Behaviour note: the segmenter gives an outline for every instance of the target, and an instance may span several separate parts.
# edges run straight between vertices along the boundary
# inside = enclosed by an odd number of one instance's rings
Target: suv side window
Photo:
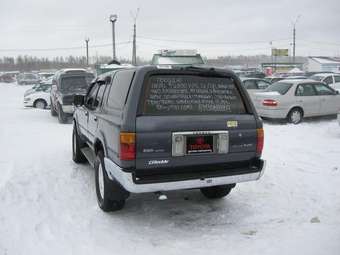
[[[257,86],[257,85],[255,80],[245,80],[243,83],[245,88],[248,89],[258,89]]]
[[[339,75],[335,75],[334,77],[335,83],[340,83],[340,76]]]
[[[302,85],[298,85],[298,87],[297,87],[295,95],[298,96],[315,96],[316,94],[316,92],[312,84],[300,84]]]
[[[124,106],[127,96],[134,74],[134,70],[121,70],[123,71],[119,71],[114,75],[112,83],[108,97],[107,106],[110,108],[118,109],[122,109]]]
[[[327,86],[323,84],[315,84],[315,88],[317,92],[318,95],[334,95],[335,93],[332,89]]]
[[[104,93],[106,88],[106,84],[102,84],[104,85],[99,86],[98,92],[96,97],[94,101],[93,108],[96,108],[102,104],[102,101]]]
[[[323,81],[324,82],[327,84],[333,84],[333,77],[331,76],[326,77]]]
[[[85,105],[88,109],[93,109],[93,105],[99,88],[99,85],[98,84],[94,84],[88,94],[86,98]]]

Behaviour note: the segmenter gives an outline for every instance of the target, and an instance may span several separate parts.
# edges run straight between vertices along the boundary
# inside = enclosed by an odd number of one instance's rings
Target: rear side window
[[[334,76],[335,82],[336,83],[340,83],[340,76]]]
[[[266,89],[270,84],[264,81],[260,80],[258,80],[257,83],[259,89]]]
[[[118,71],[114,76],[110,90],[108,97],[108,101],[107,103],[108,107],[118,109],[122,109],[125,103],[131,82],[134,74],[134,70],[126,70],[122,71]]]
[[[149,77],[144,86],[144,95],[141,103],[142,113],[145,115],[183,115],[218,114],[241,114],[246,113],[244,104],[237,88],[234,82],[231,78],[219,77],[207,77],[191,75],[154,75]]]
[[[298,85],[296,92],[296,96],[315,96],[316,94],[316,92],[313,85],[311,84],[301,84],[303,85]]]
[[[282,95],[286,94],[291,87],[292,85],[291,83],[281,82],[276,82],[274,83],[268,87],[265,91],[272,92],[277,92]]]
[[[245,80],[244,82],[243,80],[244,87],[247,89],[258,89],[257,85],[255,80]]]

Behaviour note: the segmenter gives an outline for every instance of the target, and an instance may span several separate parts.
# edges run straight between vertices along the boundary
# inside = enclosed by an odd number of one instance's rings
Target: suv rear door
[[[234,80],[226,77],[206,76],[180,73],[173,75],[162,75],[155,74],[145,79],[143,90],[144,94],[140,101],[138,113],[136,120],[136,143],[137,147],[136,160],[136,168],[140,169],[217,164],[222,164],[235,161],[247,161],[256,156],[256,122],[253,114],[249,112],[240,93],[240,88],[234,84]]]

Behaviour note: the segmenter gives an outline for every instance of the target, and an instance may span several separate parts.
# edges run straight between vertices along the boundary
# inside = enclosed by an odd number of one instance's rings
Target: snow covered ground
[[[22,105],[23,93],[26,88],[10,84],[0,84],[0,254],[182,254],[331,254],[340,255],[340,128],[334,119],[308,121],[296,126],[292,125],[265,123],[265,143],[264,158],[268,159],[266,171],[261,181],[239,184],[227,198],[217,201],[205,200],[198,191],[168,192],[168,200],[158,201],[153,194],[133,195],[127,202],[126,207],[121,211],[109,214],[101,212],[96,203],[94,184],[94,173],[90,166],[73,164],[71,157],[71,138],[72,124],[61,125],[50,114],[48,110],[25,109]]]

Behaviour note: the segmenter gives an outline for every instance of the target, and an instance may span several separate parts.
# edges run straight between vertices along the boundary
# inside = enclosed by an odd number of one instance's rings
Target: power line
[[[340,46],[340,43],[336,42],[332,42],[318,41],[312,41],[300,39],[300,41],[307,42],[307,43],[316,44],[327,45]]]
[[[81,46],[75,46],[77,47],[73,47],[55,48],[43,48],[37,49],[39,48],[27,49],[0,49],[0,52],[11,52],[15,51],[15,52],[34,51],[51,51],[70,50],[74,50],[83,49],[87,47]],[[105,44],[99,44],[91,46],[91,48],[97,48],[108,47],[112,47],[112,43],[109,43]],[[115,44],[119,45],[128,44],[132,42],[130,41],[126,41],[117,43]]]
[[[137,36],[138,38],[150,40],[159,41],[177,42],[182,43],[187,43],[206,44],[253,44],[268,43],[269,40],[268,40],[266,41],[256,41],[238,42],[222,42],[202,41],[198,41],[182,40],[168,39],[154,38],[142,36]],[[286,41],[291,40],[288,38],[286,39],[271,40],[269,41]]]

